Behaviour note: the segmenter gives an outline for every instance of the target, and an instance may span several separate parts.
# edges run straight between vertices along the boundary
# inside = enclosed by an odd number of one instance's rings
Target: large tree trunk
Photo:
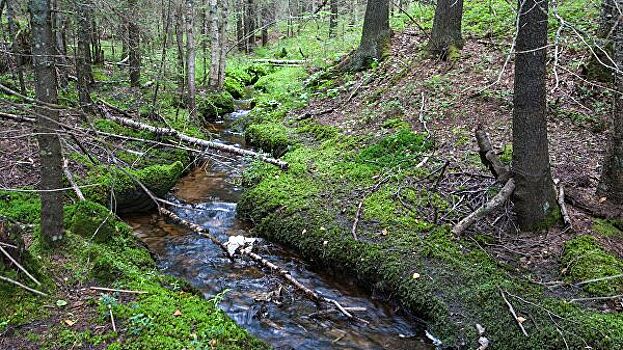
[[[430,40],[428,44],[429,51],[435,56],[445,59],[449,58],[452,59],[457,53],[456,51],[461,49],[464,44],[461,33],[461,26],[463,10],[463,0],[439,0],[436,7],[433,27]]]
[[[75,55],[77,82],[77,88],[79,95],[79,102],[83,109],[92,103],[90,96],[89,87],[93,79],[90,63],[91,63],[91,53],[89,47],[90,40],[88,31],[80,29],[88,27],[89,22],[87,4],[81,0],[77,0],[75,5],[76,17],[76,22],[78,26],[77,33],[77,49]]]
[[[40,184],[41,194],[41,230],[44,244],[51,246],[59,244],[63,237],[63,193],[59,190],[63,187],[62,176],[62,158],[60,141],[56,131],[58,127],[59,115],[57,111],[43,107],[37,107],[37,138],[40,150],[41,174]],[[30,0],[30,6],[32,33],[32,48],[34,72],[36,81],[35,90],[37,99],[43,102],[57,104],[57,87],[55,67],[53,56],[55,52],[55,44],[51,26],[50,0]]]
[[[554,223],[558,210],[554,187],[550,170],[547,133],[546,108],[546,58],[548,5],[546,0],[519,0],[519,29],[516,40],[513,124],[513,170],[516,186],[513,201],[520,230],[529,231],[544,228]]]
[[[271,12],[275,10],[271,8],[272,3],[267,3],[262,6],[261,15],[260,14],[261,20],[261,42],[262,46],[266,46],[268,44],[269,36],[269,30],[268,30],[271,19]]]
[[[363,27],[363,31],[360,44],[357,50],[341,64],[341,68],[352,71],[359,71],[368,68],[372,62],[380,61],[387,55],[390,48],[390,43],[391,31],[389,27],[389,0],[368,0]]]
[[[14,8],[15,4],[10,0],[6,0],[7,14],[7,20],[9,27],[9,33],[11,37],[12,47],[12,52],[15,58],[15,69],[17,73],[18,78],[20,87],[20,91],[22,94],[26,94],[26,88],[24,79],[23,68],[24,61],[22,55],[18,42],[17,37],[18,33],[18,29],[15,18],[15,12]]]
[[[602,174],[598,188],[598,194],[605,197],[612,202],[616,204],[623,204],[623,94],[623,74],[618,71],[615,75],[615,87],[618,92],[614,97],[613,127],[609,149],[603,168]],[[623,25],[619,24],[614,29],[613,35],[614,45],[614,61],[620,70],[623,65]],[[623,0],[617,0],[617,4],[619,8],[623,8]]]
[[[331,11],[329,25],[329,37],[334,38],[336,35],[338,20],[338,14],[339,10],[338,5],[338,0],[330,0],[330,7]]]
[[[193,30],[194,15],[193,0],[186,0],[187,11],[186,14],[186,40],[187,56],[186,54],[187,62],[186,64],[187,68],[187,82],[188,88],[187,99],[187,108],[192,119],[196,118],[196,114],[195,97],[196,93],[195,80],[195,58],[196,54]]]
[[[137,5],[137,0],[129,0],[129,5],[131,13],[128,23],[128,39],[129,61],[129,68],[130,86],[135,87],[140,87],[140,67],[141,63],[140,48],[140,30],[137,21],[138,19],[136,14],[138,10]]]

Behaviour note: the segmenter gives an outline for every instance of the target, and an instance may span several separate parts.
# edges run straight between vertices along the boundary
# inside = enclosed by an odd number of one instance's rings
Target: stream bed
[[[335,299],[345,307],[366,308],[352,313],[366,322],[352,321],[325,305],[318,306],[293,288],[279,276],[264,272],[251,261],[239,259],[232,263],[208,238],[202,237],[183,227],[171,224],[155,214],[125,218],[134,229],[135,233],[157,257],[158,265],[164,272],[188,281],[208,298],[218,298],[222,309],[241,326],[277,349],[377,349],[416,350],[433,348],[423,336],[423,327],[414,318],[399,312],[386,304],[372,299],[370,295],[344,279],[338,279],[325,272],[315,270],[290,251],[264,240],[255,243],[255,251],[272,262],[286,269],[306,286],[327,297]],[[250,236],[247,226],[236,218],[236,204],[241,191],[238,181],[245,162],[225,156],[216,158],[197,168],[181,180],[167,199],[181,206],[169,208],[184,219],[199,224],[223,241],[234,235]],[[243,110],[227,115],[221,123],[212,125],[221,142],[244,146],[244,136],[232,130],[231,123],[249,112]]]

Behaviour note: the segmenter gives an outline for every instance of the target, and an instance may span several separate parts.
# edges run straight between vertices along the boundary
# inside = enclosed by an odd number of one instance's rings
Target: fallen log
[[[265,63],[277,65],[302,65],[307,63],[307,61],[305,60],[286,60],[266,59],[253,59],[252,62],[261,63]]]
[[[333,305],[343,314],[348,318],[359,320],[365,323],[368,321],[359,319],[354,316],[336,300],[325,297],[317,293],[304,285],[299,281],[288,271],[267,260],[258,254],[251,252],[246,253],[241,253],[241,255],[247,256],[252,260],[262,266],[278,274],[297,289],[305,294],[309,298],[316,302],[325,302]],[[161,214],[170,218],[176,223],[184,226],[190,229],[194,232],[209,239],[223,250],[226,256],[232,258],[227,248],[227,245],[214,236],[206,229],[196,224],[183,219],[167,209],[161,207],[159,210]]]
[[[215,149],[221,151],[243,156],[247,156],[256,158],[268,163],[276,165],[283,169],[288,169],[288,163],[256,152],[216,142],[201,139],[184,134],[172,128],[158,127],[138,122],[127,118],[119,117],[112,115],[105,106],[99,106],[102,113],[105,118],[116,122],[122,125],[136,129],[150,132],[164,136],[171,136],[177,138],[181,141],[207,148]]]

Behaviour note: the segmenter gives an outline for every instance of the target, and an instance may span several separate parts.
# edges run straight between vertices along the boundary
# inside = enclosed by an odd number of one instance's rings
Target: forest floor
[[[449,346],[476,348],[484,336],[492,349],[553,349],[576,348],[614,349],[623,347],[623,315],[619,296],[623,291],[623,227],[619,218],[594,218],[585,209],[568,204],[573,227],[558,225],[545,232],[527,234],[515,232],[511,203],[482,220],[458,238],[450,234],[450,227],[495,195],[500,187],[480,161],[473,130],[482,123],[504,163],[511,160],[512,60],[506,64],[510,40],[469,34],[459,59],[451,63],[428,58],[425,51],[426,35],[410,28],[395,33],[390,57],[368,71],[354,74],[338,74],[322,79],[317,67],[273,67],[238,61],[228,76],[256,89],[255,108],[241,124],[250,144],[283,157],[291,165],[287,172],[256,162],[246,171],[243,179],[247,189],[239,205],[239,215],[255,224],[255,233],[294,249],[310,261],[340,272],[368,287],[374,297],[391,299],[425,321],[431,333]],[[124,224],[115,220],[113,229],[120,232],[112,243],[93,242],[70,233],[70,248],[53,254],[42,252],[36,243],[37,199],[32,193],[1,192],[0,214],[24,223],[31,236],[25,241],[38,265],[49,264],[38,272],[54,295],[42,301],[16,288],[1,289],[12,297],[0,301],[0,347],[39,348],[148,348],[165,343],[172,348],[202,345],[245,348],[264,348],[182,282],[162,275]],[[549,67],[548,126],[552,171],[570,196],[603,206],[594,195],[608,135],[611,94],[605,84],[586,81],[582,71],[590,56],[582,45],[566,45]],[[6,188],[31,188],[38,183],[38,152],[29,125],[4,121],[0,145],[0,184]],[[148,182],[155,176],[173,184],[181,173],[171,162],[181,160],[185,168],[194,161],[186,152],[161,150],[135,142],[109,142],[116,156]],[[143,107],[150,94],[102,84],[96,94],[152,124]],[[80,151],[72,148],[71,169],[86,185],[93,181],[109,184],[111,170],[92,165]],[[314,31],[297,45],[289,42],[258,49],[257,57],[274,58],[288,47],[288,59],[300,59],[301,45],[322,44]],[[172,92],[163,96],[162,113],[170,124],[206,138],[201,128],[178,117]],[[114,123],[97,120],[97,130],[160,140],[157,136],[131,131]],[[92,285],[147,291],[147,295],[95,292],[89,289]],[[110,152],[94,142],[87,147],[103,163],[109,161]],[[115,80],[119,72],[103,67],[97,75]],[[111,305],[119,330],[115,334],[106,306]],[[101,192],[92,191],[88,199],[106,203]],[[75,215],[75,198],[68,194],[68,210]],[[1,106],[4,112],[19,113],[9,104]],[[100,206],[88,210],[101,219]],[[160,188],[165,194],[172,185]],[[224,324],[225,331],[214,330]]]

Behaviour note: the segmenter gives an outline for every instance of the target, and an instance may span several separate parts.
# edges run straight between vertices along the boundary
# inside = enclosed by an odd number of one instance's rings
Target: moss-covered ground
[[[477,324],[483,326],[492,349],[614,349],[623,348],[623,317],[608,297],[623,293],[619,252],[603,242],[621,234],[610,222],[595,221],[594,228],[583,226],[574,234],[556,227],[549,235],[559,237],[538,253],[548,256],[540,266],[536,256],[519,251],[512,260],[493,246],[506,244],[495,230],[455,238],[450,232],[448,216],[461,219],[455,211],[462,204],[461,191],[470,191],[469,181],[453,183],[450,191],[440,189],[448,179],[444,172],[456,174],[474,172],[486,175],[474,150],[468,119],[490,123],[489,127],[508,128],[508,84],[484,92],[480,100],[457,103],[457,90],[464,94],[468,87],[487,73],[483,65],[429,68],[440,62],[425,60],[422,37],[409,41],[410,34],[396,34],[394,41],[394,52],[405,50],[367,73],[338,76],[317,72],[307,77],[301,68],[289,67],[270,73],[255,84],[259,91],[256,108],[241,124],[245,126],[249,143],[281,156],[291,166],[284,172],[256,162],[243,175],[247,189],[239,204],[238,215],[254,224],[256,234],[292,248],[311,261],[355,279],[375,293],[385,295],[427,321],[429,331],[451,347],[478,348]],[[464,30],[475,38],[501,37],[513,29],[513,8],[503,1],[483,2],[465,1]],[[594,30],[590,20],[599,12],[593,7],[579,11],[582,1],[562,3],[558,12],[583,29]],[[463,53],[472,64],[475,56],[494,62],[503,62],[505,54],[470,45]],[[416,4],[409,12],[426,30],[432,25],[432,7]],[[510,162],[512,151],[508,139],[496,138],[503,161]],[[279,47],[259,53],[264,56],[277,55],[280,51],[293,52],[286,41]],[[392,26],[398,30],[410,25],[400,14],[392,19]],[[431,128],[442,126],[430,138],[422,123]],[[515,320],[507,306],[512,305],[518,316]],[[494,194],[496,190],[484,187],[484,193]],[[558,23],[552,19],[552,37]],[[518,323],[522,324],[529,336],[523,335]],[[352,232],[357,220],[356,240]],[[301,59],[296,53],[288,58]]]

